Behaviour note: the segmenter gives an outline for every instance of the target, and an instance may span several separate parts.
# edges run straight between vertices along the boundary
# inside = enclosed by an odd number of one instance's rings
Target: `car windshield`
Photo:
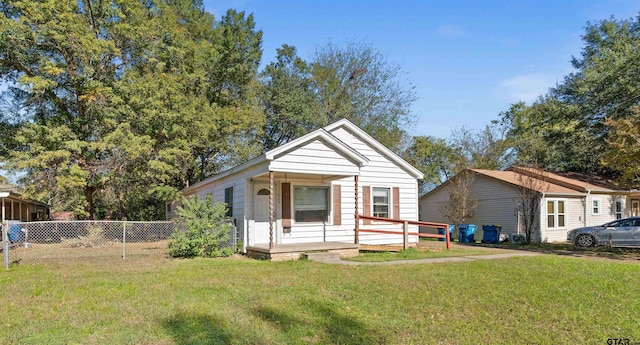
[[[604,224],[604,227],[628,227],[637,225],[637,223],[640,223],[639,219],[623,219]]]

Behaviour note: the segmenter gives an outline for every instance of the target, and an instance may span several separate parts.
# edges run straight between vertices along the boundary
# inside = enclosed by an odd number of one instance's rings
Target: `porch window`
[[[615,215],[616,219],[621,219],[623,215],[623,212],[622,201],[618,200],[616,201],[615,202]]]
[[[328,187],[301,187],[303,186],[294,188],[294,199],[295,221],[298,222],[324,222],[328,221]]]
[[[226,217],[233,217],[233,187],[230,187],[225,189],[224,194],[224,202],[226,203],[227,207]]]
[[[373,200],[373,216],[376,217],[389,218],[390,190],[389,188],[376,188],[372,188]]]
[[[592,199],[592,215],[599,215],[600,213],[600,199]]]
[[[547,200],[547,228],[561,228],[565,227],[565,200]]]

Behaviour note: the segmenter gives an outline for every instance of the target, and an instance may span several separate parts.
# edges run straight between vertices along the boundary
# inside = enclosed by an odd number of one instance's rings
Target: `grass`
[[[607,260],[589,260],[550,255],[496,260],[477,260],[461,263],[385,266],[348,266],[323,264],[306,261],[275,263],[240,258],[179,260],[157,259],[153,262],[132,260],[81,264],[16,265],[8,271],[0,271],[0,288],[3,293],[0,317],[0,343],[5,344],[398,344],[547,344],[558,343],[603,344],[610,338],[627,338],[640,342],[640,264]]]
[[[411,260],[433,258],[468,256],[502,253],[502,251],[494,250],[490,250],[482,248],[452,248],[449,250],[420,250],[413,248],[409,248],[409,249],[396,252],[383,251],[361,252],[359,256],[349,259],[350,261],[365,262],[377,262],[401,260]]]

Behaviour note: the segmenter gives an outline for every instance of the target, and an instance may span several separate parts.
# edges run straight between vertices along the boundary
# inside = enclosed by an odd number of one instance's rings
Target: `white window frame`
[[[546,220],[545,218],[546,229],[565,229],[567,226],[567,199],[546,199],[545,208]],[[558,202],[562,202],[564,206],[564,211],[561,215],[558,211]],[[553,203],[553,212],[549,213],[548,209],[548,205],[550,202]],[[549,226],[549,216],[553,216],[553,226]],[[564,224],[561,226],[557,225],[559,224],[560,215],[562,217]]]
[[[595,216],[596,216],[601,214],[601,199],[599,198],[593,198],[591,201],[591,214]]]
[[[376,204],[375,203],[375,190],[385,190],[387,193],[387,216],[381,218],[390,218],[393,209],[392,206],[392,201],[393,197],[392,192],[392,188],[389,187],[373,186],[371,188],[371,215],[375,217],[379,217],[379,215],[376,215],[375,208]]]
[[[623,201],[618,199],[614,201],[614,214],[616,219],[620,219],[624,217],[624,205]],[[618,207],[619,205],[619,209]]]
[[[326,184],[303,183],[297,184],[292,183],[291,188],[291,207],[292,223],[299,225],[307,225],[328,224],[332,224],[332,195],[331,186]],[[327,190],[326,197],[327,195],[326,204],[327,208],[326,217],[323,221],[296,221],[296,201],[295,197],[297,188],[321,188]]]

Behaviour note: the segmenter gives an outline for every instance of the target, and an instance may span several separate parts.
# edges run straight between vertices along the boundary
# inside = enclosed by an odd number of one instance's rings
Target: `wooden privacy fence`
[[[360,220],[380,221],[382,222],[398,224],[403,224],[403,231],[401,232],[389,230],[363,229],[359,229],[359,226],[356,227],[356,243],[358,243],[359,232],[374,233],[403,235],[403,249],[409,249],[408,238],[409,235],[421,237],[440,238],[445,238],[446,249],[449,250],[451,247],[449,232],[449,224],[429,222],[408,220],[403,220],[362,215],[356,214],[356,224],[359,224]],[[430,234],[415,232],[408,232],[408,225],[413,225],[436,228],[436,229],[440,228],[444,229],[444,234]]]

